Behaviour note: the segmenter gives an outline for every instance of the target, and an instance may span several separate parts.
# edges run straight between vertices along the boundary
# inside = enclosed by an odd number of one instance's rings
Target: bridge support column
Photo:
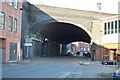
[[[66,44],[60,44],[60,56],[63,56],[66,52],[66,47],[67,49]]]
[[[100,52],[101,46],[94,43],[91,45],[91,60],[93,61],[97,60],[101,60],[101,55],[100,57],[101,54],[101,50]]]

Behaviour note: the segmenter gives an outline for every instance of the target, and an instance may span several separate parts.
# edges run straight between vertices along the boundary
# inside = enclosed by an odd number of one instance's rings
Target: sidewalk
[[[119,65],[102,65],[101,61],[80,61],[79,65],[85,65],[98,66],[105,67],[116,68],[117,70],[118,66]]]

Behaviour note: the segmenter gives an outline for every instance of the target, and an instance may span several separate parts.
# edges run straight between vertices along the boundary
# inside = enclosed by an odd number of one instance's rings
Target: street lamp
[[[97,6],[100,14],[101,9],[101,5],[102,5],[100,2],[100,0],[98,4],[97,2]]]

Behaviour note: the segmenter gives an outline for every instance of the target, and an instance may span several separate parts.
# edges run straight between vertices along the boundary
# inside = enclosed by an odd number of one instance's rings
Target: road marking
[[[71,74],[68,72],[66,73],[64,73],[59,79],[59,80],[63,80],[69,76]]]

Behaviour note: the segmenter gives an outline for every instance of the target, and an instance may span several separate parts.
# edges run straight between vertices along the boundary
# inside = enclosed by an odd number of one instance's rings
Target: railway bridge
[[[113,16],[113,14],[101,13],[89,11],[72,9],[66,8],[54,7],[42,5],[36,5],[30,4],[26,2],[27,3],[23,3],[23,30],[22,35],[25,35],[23,36],[22,37],[22,44],[32,42],[32,47],[29,47],[30,51],[31,49],[30,54],[33,56],[56,56],[63,55],[66,51],[66,44],[77,41],[81,41],[85,42],[90,43],[93,45],[94,41],[93,40],[96,36],[91,35],[93,34],[97,34],[92,32],[94,22],[93,24],[94,19],[95,20],[99,20],[101,18]],[[26,46],[23,46],[24,50],[24,55],[28,55],[25,53],[27,53]],[[101,26],[97,26],[95,27],[99,27]]]

